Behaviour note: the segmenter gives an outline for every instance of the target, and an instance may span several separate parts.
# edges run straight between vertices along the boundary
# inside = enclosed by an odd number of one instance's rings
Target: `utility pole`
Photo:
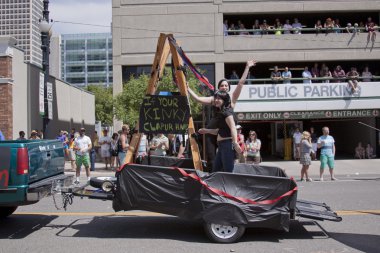
[[[49,20],[49,9],[48,11],[49,0],[43,0],[43,15],[41,20],[40,20],[41,42],[42,56],[43,54],[42,61],[42,67],[44,75],[44,104],[43,127],[43,133],[45,137],[47,133],[46,132],[47,126],[49,122],[48,104],[47,95],[47,84],[49,77],[49,66],[50,44],[50,36],[51,34]]]

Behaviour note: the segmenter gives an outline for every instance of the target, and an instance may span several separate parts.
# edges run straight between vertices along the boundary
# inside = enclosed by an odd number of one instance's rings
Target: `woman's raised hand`
[[[257,61],[253,60],[248,60],[250,61],[247,61],[246,65],[247,67],[251,67],[256,65]]]

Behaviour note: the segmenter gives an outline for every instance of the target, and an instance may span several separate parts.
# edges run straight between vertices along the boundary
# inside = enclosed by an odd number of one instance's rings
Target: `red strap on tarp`
[[[180,168],[174,167],[172,168],[178,171],[185,177],[189,177],[197,181],[207,189],[217,195],[225,197],[235,201],[247,204],[255,204],[268,205],[273,204],[277,202],[287,196],[291,196],[294,192],[298,190],[297,186],[295,187],[291,190],[274,199],[270,200],[256,201],[249,199],[246,198],[233,196],[225,192],[210,186],[200,178],[196,175],[192,173],[188,173],[184,170]]]

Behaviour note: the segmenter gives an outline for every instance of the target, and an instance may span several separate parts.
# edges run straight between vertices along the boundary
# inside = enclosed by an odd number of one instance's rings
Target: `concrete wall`
[[[19,50],[15,49],[13,51],[12,63],[13,73],[13,125],[12,138],[15,139],[19,137],[19,131],[24,130],[28,135],[27,130],[29,129],[28,122],[28,86],[27,65],[24,61],[24,52]]]
[[[95,121],[95,100],[94,95],[55,78],[50,77],[49,82],[53,83],[53,119],[49,121],[46,130],[45,138],[55,138],[59,130],[69,130],[73,128],[79,129],[81,127],[86,127],[88,130],[88,134],[91,134],[94,129]],[[29,128],[24,131],[29,133],[33,129],[39,130],[43,129],[43,119],[39,114],[39,74],[41,69],[33,65],[28,65],[28,76],[29,84],[28,93],[29,105],[28,103]]]

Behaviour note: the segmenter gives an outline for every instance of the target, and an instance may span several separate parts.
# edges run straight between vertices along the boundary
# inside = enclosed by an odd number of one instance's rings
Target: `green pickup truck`
[[[16,210],[18,206],[32,204],[37,202],[42,198],[50,194],[52,190],[53,184],[60,183],[58,184],[66,186],[72,183],[72,176],[68,176],[64,174],[64,167],[65,163],[63,145],[59,140],[24,140],[20,141],[0,141],[0,219],[10,215]]]

